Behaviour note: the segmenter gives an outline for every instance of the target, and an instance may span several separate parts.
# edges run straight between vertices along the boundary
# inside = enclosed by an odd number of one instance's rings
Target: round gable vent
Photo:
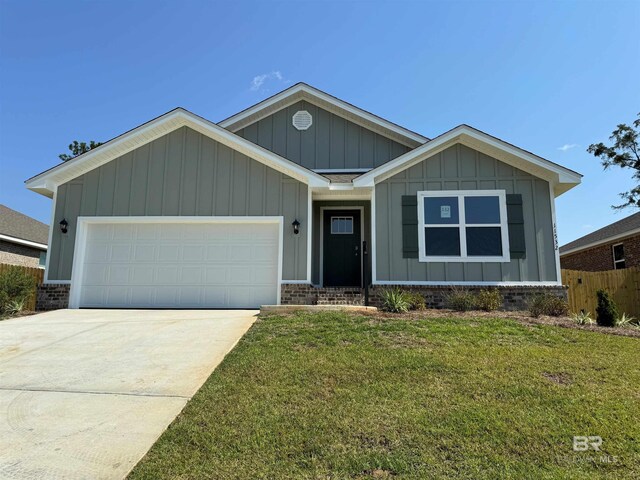
[[[294,127],[298,130],[307,130],[312,124],[312,117],[310,113],[306,110],[302,110],[295,113],[292,118],[292,122]]]

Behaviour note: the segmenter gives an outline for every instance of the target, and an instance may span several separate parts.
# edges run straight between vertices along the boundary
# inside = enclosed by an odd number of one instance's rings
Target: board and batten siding
[[[376,167],[407,152],[410,148],[305,101],[299,101],[235,132],[240,136],[298,164],[310,169],[355,169]],[[292,124],[292,116],[299,110],[306,110],[312,115],[313,123],[307,130],[299,131]]]
[[[56,198],[55,224],[65,217],[69,224],[69,232],[63,235],[58,227],[53,229],[48,276],[49,281],[70,280],[78,216],[284,216],[283,261],[283,280],[305,280],[307,276],[307,239],[308,191],[306,185],[207,137],[187,127],[182,127],[58,187]],[[298,235],[294,235],[290,224],[297,218],[303,226]]]
[[[378,281],[513,282],[548,282],[557,281],[555,258],[555,246],[549,183],[545,181],[465,146],[457,144],[377,184],[375,190],[376,226],[376,273]],[[503,189],[508,194],[522,194],[525,224],[526,259],[514,259],[507,263],[491,262],[451,262],[420,262],[416,259],[402,258],[402,225],[401,204],[403,195],[412,195],[425,190],[487,190]]]

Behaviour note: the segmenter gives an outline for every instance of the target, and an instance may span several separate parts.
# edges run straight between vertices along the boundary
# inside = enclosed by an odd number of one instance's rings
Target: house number
[[[447,205],[443,205],[440,207],[441,213],[441,218],[451,218],[451,207]]]

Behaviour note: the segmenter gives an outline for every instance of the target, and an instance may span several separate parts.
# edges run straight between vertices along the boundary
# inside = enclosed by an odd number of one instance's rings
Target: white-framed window
[[[624,248],[623,243],[619,243],[612,246],[612,250],[614,265],[614,269],[625,269],[625,259]]]
[[[353,217],[337,216],[331,216],[331,234],[353,234]]]
[[[474,190],[470,191],[418,191],[419,262],[510,262],[506,200],[506,192],[502,190]]]
[[[39,255],[39,267],[44,268],[45,268],[46,262],[46,256],[47,252],[46,251],[42,251]]]

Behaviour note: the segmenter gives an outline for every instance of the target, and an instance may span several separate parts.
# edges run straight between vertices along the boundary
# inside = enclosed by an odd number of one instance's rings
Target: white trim
[[[313,172],[321,174],[331,174],[352,173],[364,173],[368,172],[372,170],[372,168],[345,168],[341,169],[312,169]]]
[[[313,201],[312,191],[310,187],[307,187],[308,193],[307,220],[307,272],[306,279],[305,283],[311,283],[312,279],[312,250],[313,228],[313,205],[312,207]]]
[[[362,252],[362,241],[364,241],[364,206],[339,206],[324,206],[320,207],[320,232],[319,245],[320,249],[319,260],[319,284],[324,287],[324,267],[323,263],[324,257],[324,210],[359,210],[360,214],[360,230],[361,238],[358,247],[360,254],[360,272],[362,271],[364,256]],[[363,282],[362,273],[360,273],[361,283],[360,284],[362,288]]]
[[[215,124],[181,108],[178,108],[128,132],[90,151],[38,175],[26,181],[26,187],[41,194],[48,196],[56,186],[67,182],[175,130],[184,126],[191,128],[247,156],[308,185],[314,187],[329,187],[330,181],[326,178],[226,130]]]
[[[376,244],[376,206],[375,185],[371,191],[371,195],[370,199],[371,205],[371,217],[370,221],[371,231],[371,243],[370,247],[371,265],[371,282],[373,285],[376,281],[377,275],[377,267]]]
[[[303,83],[299,83],[222,121],[217,124],[234,132],[298,101],[303,100],[325,109],[329,108],[331,112],[366,128],[378,127],[378,133],[413,148],[426,142],[428,138],[411,131],[347,103],[339,99]],[[395,134],[391,137],[389,133]]]
[[[418,226],[419,262],[442,262],[446,263],[455,262],[469,263],[474,262],[500,262],[505,263],[510,262],[506,200],[506,190],[430,190],[430,191],[417,191]],[[502,256],[467,256],[466,227],[499,227],[501,230]],[[425,252],[425,240],[424,231],[426,227],[454,227],[459,229],[460,251],[460,256],[427,256]],[[481,197],[484,196],[499,197],[500,224],[471,224],[466,222],[464,199],[470,197]],[[456,197],[458,202],[458,222],[454,224],[425,224],[423,199],[429,197]]]
[[[8,235],[0,234],[0,240],[6,241],[12,243],[28,246],[36,248],[47,251],[47,245],[35,242],[14,237]]]
[[[617,270],[616,263],[624,262],[626,268],[626,255],[624,252],[624,242],[619,242],[611,245],[611,250],[613,261],[614,270]],[[623,258],[620,260],[616,260],[615,255],[615,251],[614,251],[616,246],[622,246],[623,248]]]
[[[636,234],[640,234],[640,228],[636,228],[623,233],[605,238],[579,247],[576,247],[559,253],[561,257],[567,255],[585,250],[591,248],[617,240],[626,238],[632,236]]]
[[[52,248],[52,239],[54,226],[57,222],[55,220],[55,216],[57,196],[57,188],[54,188],[52,198],[52,199],[49,228],[48,235],[48,246]],[[49,280],[50,264],[50,259],[53,253],[53,252],[48,249],[47,256],[45,262],[45,270],[43,280],[43,284],[56,283]]]
[[[256,224],[273,223],[278,225],[279,229],[278,252],[277,304],[281,303],[281,292],[283,264],[283,253],[284,221],[283,216],[217,216],[213,217],[197,216],[111,216],[107,217],[93,216],[77,216],[76,233],[69,299],[69,308],[79,308],[86,249],[87,226],[91,224],[127,224],[134,223],[141,224],[164,223],[219,223],[223,224],[234,223],[251,223]],[[62,282],[50,282],[54,283],[64,283]]]
[[[528,287],[551,286],[559,286],[561,283],[549,281],[537,281],[515,282],[485,281],[376,281],[373,285],[410,285],[441,286],[511,286]]]
[[[306,280],[284,280],[280,283],[284,285],[287,284],[305,284],[309,285],[312,283]]]
[[[556,277],[556,281],[561,284],[562,283],[561,266],[559,249],[559,245],[557,239],[557,223],[556,218],[555,199],[553,189],[550,183],[549,186],[550,198],[552,221],[552,228],[553,238],[554,250]]]
[[[72,281],[68,280],[43,280],[43,284],[57,284],[70,285]]]
[[[354,186],[358,187],[371,186],[384,180],[436,154],[457,143],[463,144],[480,151],[538,177],[554,183],[554,191],[557,196],[581,183],[581,175],[554,163],[474,129],[466,125],[461,125],[446,133],[354,179]]]

